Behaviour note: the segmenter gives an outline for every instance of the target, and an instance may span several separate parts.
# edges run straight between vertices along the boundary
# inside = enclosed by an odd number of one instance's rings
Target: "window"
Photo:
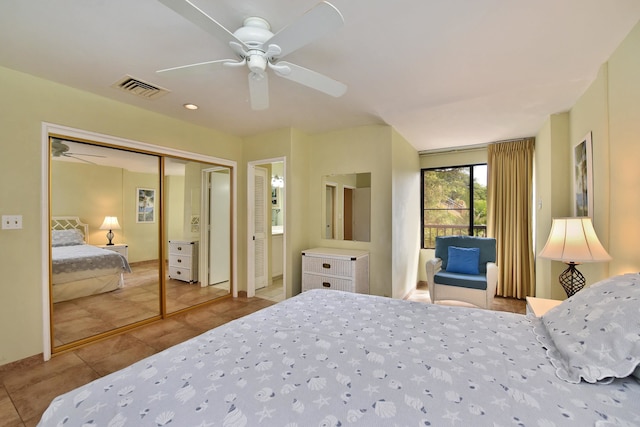
[[[434,248],[436,236],[455,235],[469,235],[486,237],[487,199],[487,169],[486,164],[430,169],[422,169],[422,226],[423,230],[422,243],[423,248]]]

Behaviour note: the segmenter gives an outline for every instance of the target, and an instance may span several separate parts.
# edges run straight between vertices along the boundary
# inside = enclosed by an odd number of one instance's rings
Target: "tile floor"
[[[105,375],[125,367],[137,361],[234,319],[238,318],[273,304],[274,302],[259,298],[247,298],[240,297],[236,299],[229,298],[185,313],[180,314],[117,336],[108,338],[73,351],[54,356],[49,362],[42,362],[42,356],[38,355],[0,367],[0,427],[35,426],[52,399],[58,395]]]
[[[109,373],[116,371],[144,358],[229,321],[276,303],[265,298],[279,299],[283,297],[281,283],[263,289],[260,293],[269,295],[251,298],[241,297],[234,299],[230,298],[136,329],[132,331],[91,344],[82,348],[55,356],[48,362],[42,362],[42,356],[38,355],[0,367],[0,427],[31,427],[37,424],[43,412],[54,397]],[[492,309],[525,313],[525,302],[497,297]],[[429,302],[425,284],[421,284],[409,297],[410,300]]]
[[[522,314],[526,314],[526,301],[509,298],[495,297],[492,306],[490,310],[512,312]],[[419,301],[429,303],[431,303],[429,295],[428,286],[426,282],[419,282],[415,290],[411,293],[407,299],[414,301]],[[473,305],[454,301],[442,301],[437,304],[473,307]]]
[[[256,297],[258,297],[269,300],[275,302],[279,302],[284,300],[284,292],[282,278],[281,276],[279,279],[274,279],[272,284],[263,288],[256,290]]]

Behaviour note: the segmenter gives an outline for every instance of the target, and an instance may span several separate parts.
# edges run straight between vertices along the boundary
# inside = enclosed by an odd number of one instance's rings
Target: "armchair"
[[[469,236],[441,236],[436,238],[434,259],[427,261],[426,268],[430,298],[432,303],[443,300],[454,300],[466,302],[486,309],[490,308],[495,295],[498,277],[498,267],[496,263],[496,240],[492,238],[485,238]]]

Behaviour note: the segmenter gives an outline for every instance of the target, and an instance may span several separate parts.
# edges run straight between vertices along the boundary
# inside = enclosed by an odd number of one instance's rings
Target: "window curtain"
[[[516,141],[492,144],[488,145],[488,186],[487,190],[488,208],[487,227],[488,235],[496,238],[497,248],[497,262],[499,269],[499,276],[496,295],[521,299],[535,294],[535,279],[532,224],[533,208],[533,173],[534,137]]]

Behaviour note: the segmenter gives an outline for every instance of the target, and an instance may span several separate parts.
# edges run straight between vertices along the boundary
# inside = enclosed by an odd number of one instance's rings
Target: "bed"
[[[52,232],[52,298],[54,303],[75,299],[80,297],[98,294],[115,290],[124,286],[124,279],[123,274],[131,271],[128,261],[118,253],[87,244],[85,238],[88,232],[88,225],[81,222],[78,217],[52,217]]]
[[[221,326],[58,397],[53,400],[40,421],[40,426],[292,426],[514,426],[640,426],[640,382],[636,368],[640,363],[640,283],[638,274],[619,276],[589,287],[541,317],[461,307],[451,307],[336,291],[312,290]]]

